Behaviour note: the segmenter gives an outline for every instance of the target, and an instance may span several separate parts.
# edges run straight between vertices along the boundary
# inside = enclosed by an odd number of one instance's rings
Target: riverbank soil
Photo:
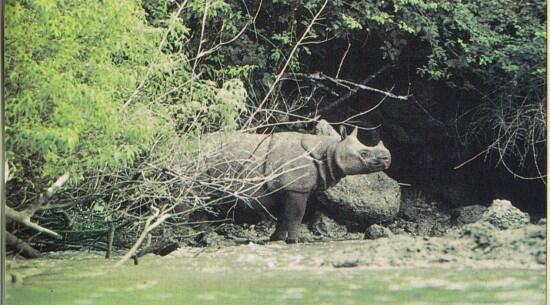
[[[105,260],[102,253],[65,252],[47,254],[45,258],[36,260],[11,259],[7,265],[8,304],[287,304],[545,304],[546,230],[545,220],[529,221],[529,217],[502,200],[488,207],[476,207],[445,212],[437,209],[437,204],[426,204],[415,207],[417,214],[425,213],[425,217],[414,219],[403,215],[390,224],[369,226],[366,233],[349,231],[324,216],[318,226],[322,230],[312,233],[307,224],[303,225],[303,243],[288,245],[283,242],[266,242],[273,224],[265,223],[243,226],[224,224],[207,236],[207,246],[203,247],[185,245],[164,257],[151,254],[141,257],[137,266],[130,262],[117,269],[112,268],[117,259]]]

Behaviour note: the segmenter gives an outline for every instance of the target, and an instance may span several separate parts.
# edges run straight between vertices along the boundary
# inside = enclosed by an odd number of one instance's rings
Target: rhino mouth
[[[387,165],[386,165],[382,162],[381,162],[377,164],[375,170],[376,171],[382,171],[387,169],[388,168]]]
[[[391,158],[389,157],[383,156],[381,157],[369,159],[361,158],[360,159],[363,165],[363,169],[366,173],[370,173],[375,172],[387,170],[390,166],[391,162]]]
[[[389,161],[376,161],[372,162],[368,162],[366,165],[366,168],[368,172],[372,173],[373,172],[383,171],[389,168]]]

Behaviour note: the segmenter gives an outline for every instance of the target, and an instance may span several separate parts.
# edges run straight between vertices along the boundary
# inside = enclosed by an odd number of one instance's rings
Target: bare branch
[[[379,89],[350,81],[331,77],[322,73],[310,74],[294,73],[294,75],[303,77],[314,80],[329,80],[340,86],[343,86],[351,90],[350,86],[353,87],[364,90],[372,91],[377,93],[382,94],[388,97],[401,100],[408,100],[408,96],[404,96],[396,95],[390,92]]]
[[[57,239],[63,238],[57,233],[49,229],[43,227],[38,224],[31,221],[31,217],[39,210],[48,209],[54,207],[53,205],[47,204],[48,200],[67,182],[69,178],[69,174],[67,173],[57,179],[44,193],[40,195],[38,199],[29,206],[22,211],[18,211],[6,205],[6,217],[18,222],[24,225],[37,231],[48,235]]]
[[[353,96],[358,92],[359,92],[359,88],[353,88],[344,95],[328,105],[317,110],[307,114],[306,116],[312,116],[318,114],[322,114],[327,112],[331,110],[335,107],[341,104]],[[385,71],[391,67],[391,64],[386,64],[370,75],[361,81],[360,84],[364,85],[368,83]]]
[[[153,58],[158,58],[163,48],[166,43],[169,33],[173,30],[177,22],[177,19],[188,0],[184,0],[179,6],[176,12],[172,17],[170,21],[170,24],[163,37],[157,49],[156,56]],[[125,107],[129,105],[137,95],[144,85],[152,71],[154,66],[154,61],[151,61],[144,76],[139,84],[128,99],[124,104]]]
[[[311,21],[300,38],[294,46],[289,55],[283,67],[277,76],[275,80],[262,100],[258,106],[256,112],[252,113],[247,121],[244,125],[245,127],[250,124],[257,113],[259,109],[261,109],[267,101],[273,92],[276,86],[286,71],[295,53],[304,40],[308,35],[311,29],[325,8],[329,0],[325,0],[325,1],[321,7]]]
[[[143,241],[147,236],[149,232],[161,224],[165,220],[171,216],[169,213],[162,212],[157,208],[152,206],[151,208],[153,211],[153,215],[148,218],[145,224],[145,226],[141,234],[130,250],[115,264],[115,267],[119,267],[122,265],[134,255],[139,247]]]
[[[353,119],[369,113],[375,110],[385,101],[388,96],[384,96],[377,104],[370,108],[366,110],[351,116],[340,122],[336,122],[333,124],[340,124],[348,122]],[[393,88],[389,90],[391,91]]]
[[[5,209],[6,217],[13,220],[18,222],[26,226],[37,231],[48,235],[57,239],[62,239],[62,237],[57,233],[49,229],[43,227],[31,221],[30,219],[32,215],[25,211],[17,211],[6,205]]]
[[[346,50],[345,50],[343,55],[340,61],[339,66],[337,72],[335,76],[337,78],[339,78],[340,72],[344,62],[351,47],[351,42],[348,41],[348,44]]]

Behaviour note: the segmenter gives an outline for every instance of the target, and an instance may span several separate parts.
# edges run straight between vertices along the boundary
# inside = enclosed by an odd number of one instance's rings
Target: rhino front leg
[[[309,195],[308,193],[289,192],[284,195],[283,210],[281,214],[281,218],[285,219],[286,224],[288,232],[288,236],[286,240],[287,243],[296,243],[300,234],[300,227],[306,208]]]

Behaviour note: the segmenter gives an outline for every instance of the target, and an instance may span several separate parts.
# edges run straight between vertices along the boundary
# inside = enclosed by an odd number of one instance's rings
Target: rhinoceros
[[[366,146],[357,139],[357,128],[348,136],[326,136],[287,132],[283,132],[264,135],[240,133],[226,134],[208,134],[201,138],[201,145],[209,154],[207,162],[207,173],[214,186],[228,197],[238,198],[252,206],[254,210],[273,212],[277,218],[276,230],[269,238],[273,241],[286,239],[287,244],[297,242],[299,235],[299,228],[306,209],[308,198],[317,191],[333,186],[346,175],[366,174],[387,169],[390,165],[391,157],[389,150],[385,148],[381,141],[375,146]]]

